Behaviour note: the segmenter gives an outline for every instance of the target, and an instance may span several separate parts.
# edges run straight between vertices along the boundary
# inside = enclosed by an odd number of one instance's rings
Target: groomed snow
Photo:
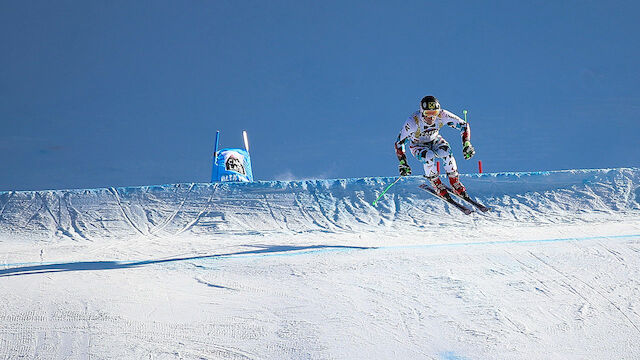
[[[640,359],[640,168],[466,175],[461,179],[472,194],[495,209],[490,213],[465,215],[416,187],[425,180],[419,177],[402,178],[375,207],[370,204],[394,178],[376,178],[220,184],[181,184],[145,187],[0,193],[0,359],[28,358],[115,359],[615,359]]]

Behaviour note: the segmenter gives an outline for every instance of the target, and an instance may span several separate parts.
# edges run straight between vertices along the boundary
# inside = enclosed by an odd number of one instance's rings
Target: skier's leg
[[[446,188],[443,184],[440,178],[437,175],[432,177],[427,177],[431,184],[436,190],[439,194],[439,195],[443,197],[447,197],[448,193]]]
[[[451,185],[455,192],[462,195],[466,192],[465,188],[459,180],[459,174],[457,168],[457,164],[455,159],[452,153],[451,148],[447,141],[440,136],[434,141],[435,154],[439,157],[443,159],[444,167],[448,177]]]
[[[453,177],[450,173],[449,177],[449,181],[452,187],[456,193],[460,195],[465,196],[466,192],[466,189],[463,184],[459,181],[459,177],[457,171]]]
[[[424,171],[427,178],[436,177],[438,176],[438,172],[436,166],[435,159],[435,155],[432,151],[428,149],[424,149],[417,157],[419,161],[423,164]]]
[[[425,177],[429,180],[431,184],[441,196],[445,196],[448,192],[440,180],[435,161],[436,154],[434,153],[432,143],[420,146],[412,147],[411,149],[412,153],[423,165],[425,173]]]

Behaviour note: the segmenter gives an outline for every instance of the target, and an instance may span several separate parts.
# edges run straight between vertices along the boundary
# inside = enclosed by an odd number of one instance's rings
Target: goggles
[[[422,111],[422,115],[426,118],[430,118],[438,116],[440,112],[440,109],[435,109],[437,110],[424,110]]]

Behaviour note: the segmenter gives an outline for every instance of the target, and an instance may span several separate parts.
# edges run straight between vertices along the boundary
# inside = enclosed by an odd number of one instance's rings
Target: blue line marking
[[[446,351],[448,352],[441,353],[440,356],[443,360],[466,360],[466,358],[460,356],[451,351]]]
[[[470,246],[487,245],[518,244],[547,243],[559,242],[576,241],[601,240],[604,239],[625,239],[640,238],[640,234],[633,234],[629,235],[600,236],[584,237],[559,238],[543,239],[521,240],[505,240],[472,242],[454,243],[425,244],[421,245],[404,245],[383,247],[379,247],[376,249],[389,249],[412,248],[422,248],[445,247]]]
[[[517,244],[539,244],[574,241],[582,241],[612,239],[640,239],[640,234],[597,236],[542,239],[524,240],[504,240],[471,242],[451,243],[443,243],[408,245],[386,246],[373,247],[323,246],[319,246],[315,249],[260,253],[240,252],[237,254],[221,255],[199,256],[189,258],[161,260],[139,260],[117,261],[106,261],[98,263],[110,263],[114,267],[124,267],[132,265],[144,265],[182,261],[242,259],[253,258],[278,257],[296,256],[334,252],[344,252],[360,250],[385,250],[437,248],[494,245]],[[42,266],[59,265],[69,264],[69,262],[23,262],[21,263],[9,263],[2,265],[5,269],[13,267],[30,266],[38,265]],[[79,264],[90,264],[85,262],[76,262]]]

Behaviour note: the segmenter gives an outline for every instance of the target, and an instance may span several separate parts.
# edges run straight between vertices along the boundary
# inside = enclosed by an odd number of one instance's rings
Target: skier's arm
[[[468,123],[456,115],[446,110],[443,110],[444,115],[442,120],[448,125],[453,128],[461,130],[461,135],[463,147],[463,154],[466,160],[471,158],[476,153],[470,141],[470,128]]]
[[[395,145],[395,149],[396,155],[399,161],[406,160],[406,156],[405,145],[407,138],[401,139],[401,134],[399,134],[397,140],[394,145]]]
[[[412,131],[415,131],[414,127],[415,123],[413,117],[410,117],[405,123],[402,128],[397,138],[395,145],[396,155],[399,161],[405,160],[406,162],[406,158],[405,143],[407,142]]]
[[[407,161],[405,148],[405,144],[409,137],[411,129],[411,125],[409,121],[407,121],[398,135],[397,139],[394,145],[395,149],[396,155],[399,161],[399,171],[401,176],[410,175],[411,173],[411,169]]]
[[[462,141],[463,145],[468,141],[470,141],[470,128],[468,123],[456,115],[446,110],[443,110],[443,121],[449,126],[455,129],[459,129],[461,132]]]

